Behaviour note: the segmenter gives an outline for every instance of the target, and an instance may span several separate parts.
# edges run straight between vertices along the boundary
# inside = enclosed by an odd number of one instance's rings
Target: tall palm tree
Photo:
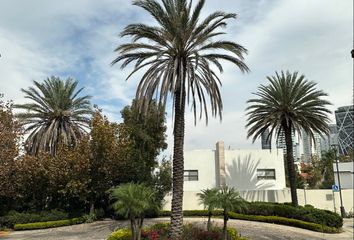
[[[259,97],[256,99],[251,99],[246,102],[252,105],[247,107],[248,122],[246,126],[248,128],[248,137],[253,136],[253,142],[266,131],[269,130],[268,139],[272,139],[274,134],[277,138],[284,132],[286,145],[286,155],[289,179],[291,191],[292,205],[297,207],[298,203],[296,188],[296,176],[293,155],[293,151],[292,132],[297,132],[300,136],[303,129],[314,141],[314,132],[321,134],[327,134],[329,130],[328,125],[330,121],[327,114],[332,113],[325,107],[331,103],[323,99],[327,94],[322,91],[315,88],[316,83],[307,81],[304,75],[299,75],[298,72],[293,73],[281,71],[280,75],[277,71],[275,76],[266,78],[270,81],[269,85],[262,85],[258,88],[258,92],[253,94]]]
[[[208,216],[207,229],[209,232],[211,228],[211,221],[212,211],[217,207],[218,203],[218,189],[214,188],[212,189],[207,189],[200,191],[202,192],[197,194],[197,195],[199,198],[199,202],[204,205],[204,210],[205,208],[208,212]]]
[[[27,99],[32,100],[32,103],[18,104],[13,107],[26,111],[15,115],[25,127],[25,131],[30,133],[26,141],[26,150],[31,154],[36,154],[40,151],[48,151],[54,156],[60,143],[70,146],[75,146],[84,134],[87,127],[90,122],[88,115],[92,114],[91,104],[89,100],[91,96],[78,96],[83,89],[76,90],[78,82],[70,78],[63,80],[57,77],[47,78],[43,83],[33,81],[36,88],[31,87],[27,90],[21,89]]]
[[[192,9],[192,1],[184,0],[134,0],[133,4],[146,10],[157,22],[157,26],[152,26],[144,23],[130,24],[122,31],[121,36],[132,36],[132,42],[120,45],[116,50],[119,55],[111,64],[122,62],[121,68],[125,67],[131,63],[135,62],[134,68],[127,79],[140,70],[145,70],[136,91],[136,99],[141,99],[140,104],[141,111],[146,111],[149,101],[156,97],[160,107],[164,108],[169,95],[173,98],[174,124],[173,179],[173,189],[171,223],[171,238],[178,238],[182,232],[183,217],[182,213],[184,160],[183,156],[185,117],[185,108],[186,102],[190,104],[196,123],[197,111],[200,119],[205,113],[206,123],[208,119],[208,102],[210,102],[212,116],[221,115],[223,106],[219,88],[221,82],[214,70],[218,69],[222,73],[223,68],[219,60],[225,60],[235,64],[243,73],[249,70],[243,60],[243,55],[248,51],[243,47],[231,41],[216,40],[214,37],[226,34],[219,29],[226,26],[226,20],[236,18],[236,14],[230,14],[222,12],[214,12],[199,22],[199,17],[206,0],[199,0]],[[221,53],[215,52],[221,50]]]

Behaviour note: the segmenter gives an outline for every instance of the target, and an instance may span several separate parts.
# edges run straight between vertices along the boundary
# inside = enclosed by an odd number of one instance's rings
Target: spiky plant
[[[47,78],[43,83],[33,81],[35,87],[27,89],[22,89],[26,99],[30,99],[31,103],[20,104],[14,105],[14,107],[26,111],[16,114],[16,116],[25,128],[25,130],[29,135],[26,140],[26,149],[29,154],[36,154],[41,151],[45,151],[49,152],[54,156],[59,144],[63,144],[74,147],[84,134],[90,122],[89,116],[92,112],[90,101],[90,96],[78,96],[83,89],[76,90],[78,82],[70,78],[63,80],[57,77]]]
[[[206,0],[199,0],[193,9],[192,1],[182,0],[135,0],[133,4],[146,10],[157,22],[156,26],[140,23],[127,25],[120,35],[123,36],[133,37],[130,43],[120,45],[116,50],[119,55],[111,64],[122,63],[121,68],[135,62],[133,71],[128,75],[127,79],[140,70],[146,71],[141,78],[136,91],[136,98],[141,103],[140,107],[141,111],[146,111],[149,101],[156,97],[160,107],[164,108],[169,97],[173,99],[174,122],[173,181],[173,189],[171,223],[171,238],[175,239],[181,237],[183,221],[182,207],[183,201],[183,183],[184,159],[183,154],[185,123],[185,108],[186,102],[190,104],[196,120],[198,114],[200,119],[204,115],[208,122],[208,104],[210,103],[212,116],[221,116],[223,106],[219,88],[221,81],[214,70],[218,69],[221,73],[223,69],[220,60],[231,62],[243,72],[250,70],[243,61],[243,56],[247,51],[244,47],[234,42],[215,39],[225,33],[220,30],[226,26],[227,20],[236,18],[236,14],[231,14],[223,12],[215,12],[200,21],[200,14]]]
[[[262,85],[258,88],[258,92],[254,93],[258,98],[246,101],[251,105],[247,107],[248,122],[246,126],[248,129],[248,137],[253,137],[253,142],[262,135],[265,131],[269,130],[269,134],[268,139],[272,139],[274,135],[277,139],[280,134],[284,134],[286,145],[286,157],[291,191],[292,205],[297,206],[298,204],[296,188],[296,175],[293,156],[293,147],[292,132],[296,132],[301,135],[302,130],[308,134],[314,141],[314,132],[321,134],[327,134],[329,130],[328,127],[329,121],[328,114],[332,113],[325,107],[331,103],[323,99],[327,94],[322,91],[316,89],[316,83],[306,80],[304,75],[299,75],[298,72],[290,73],[281,71],[281,73],[276,72],[275,76],[267,77],[269,81],[269,85]]]
[[[211,227],[211,220],[212,212],[218,205],[218,189],[214,188],[210,189],[206,189],[201,191],[202,192],[197,194],[197,195],[199,199],[199,203],[203,205],[206,210],[208,211],[208,215],[207,230],[210,231]]]
[[[115,188],[110,191],[110,198],[115,201],[112,205],[115,212],[126,217],[130,219],[131,224],[131,228],[133,240],[141,240],[141,231],[145,214],[149,210],[153,210],[158,209],[159,205],[158,201],[156,201],[156,192],[150,187],[143,185],[145,184],[125,183],[127,184],[122,184]]]

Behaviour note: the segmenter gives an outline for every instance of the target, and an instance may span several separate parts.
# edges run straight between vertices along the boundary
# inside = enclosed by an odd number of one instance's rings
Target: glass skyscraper
[[[354,107],[352,106],[343,106],[345,107],[340,107],[335,111],[335,115],[338,134],[338,153],[341,155],[348,155],[349,151],[353,151],[354,129]]]

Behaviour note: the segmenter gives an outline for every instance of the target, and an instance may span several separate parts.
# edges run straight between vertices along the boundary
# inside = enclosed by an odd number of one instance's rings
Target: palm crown
[[[247,100],[251,105],[247,108],[248,122],[246,127],[249,127],[248,133],[248,137],[253,136],[253,142],[267,129],[270,129],[269,138],[272,138],[273,134],[277,137],[285,128],[289,128],[293,131],[297,131],[300,135],[302,129],[314,139],[314,132],[322,134],[329,133],[328,125],[330,121],[327,114],[332,113],[325,107],[331,103],[321,98],[328,95],[320,90],[315,90],[316,83],[307,81],[304,75],[298,76],[297,72],[292,74],[288,72],[284,73],[283,70],[280,74],[276,72],[276,76],[267,77],[270,83],[269,85],[261,85],[258,92],[253,94],[260,98]]]
[[[40,151],[47,151],[55,155],[59,142],[69,146],[75,146],[84,133],[86,128],[90,122],[88,115],[92,113],[90,102],[90,96],[78,96],[82,88],[75,92],[78,82],[69,78],[64,81],[56,77],[52,77],[47,79],[42,83],[34,81],[35,88],[31,86],[28,90],[22,89],[22,92],[25,93],[25,98],[32,100],[32,103],[20,104],[15,105],[16,108],[26,110],[26,112],[19,113],[16,115],[19,119],[21,124],[25,126],[25,131],[30,133],[26,141],[26,148],[29,153],[36,154]]]
[[[157,96],[160,106],[165,106],[168,95],[174,96],[177,92],[182,96],[187,91],[187,100],[191,102],[191,107],[196,118],[198,103],[200,107],[200,118],[203,112],[208,120],[207,103],[207,96],[209,96],[213,116],[217,115],[221,117],[222,103],[219,88],[220,80],[210,65],[214,65],[220,72],[224,70],[219,60],[224,60],[234,63],[242,72],[250,70],[243,61],[243,55],[248,51],[243,47],[231,41],[214,40],[214,37],[225,33],[218,30],[226,25],[226,19],[236,18],[236,14],[229,14],[222,12],[214,12],[199,23],[199,15],[206,0],[200,0],[192,11],[191,0],[188,5],[187,0],[162,0],[162,5],[154,0],[136,0],[133,4],[141,7],[150,13],[160,26],[151,26],[144,24],[130,24],[122,31],[121,36],[132,36],[133,42],[121,45],[115,50],[121,54],[111,64],[122,61],[122,69],[132,62],[136,62],[134,69],[127,78],[128,79],[135,73],[145,67],[149,67],[142,77],[138,86],[136,95],[137,99],[149,100]],[[214,50],[224,50],[226,53],[215,53]],[[179,101],[174,103],[181,104],[184,98]]]

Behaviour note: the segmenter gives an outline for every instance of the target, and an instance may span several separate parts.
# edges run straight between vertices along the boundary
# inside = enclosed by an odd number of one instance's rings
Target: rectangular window
[[[198,181],[198,170],[184,170],[184,181]]]
[[[257,178],[258,180],[263,179],[276,179],[275,173],[275,169],[257,169]]]

